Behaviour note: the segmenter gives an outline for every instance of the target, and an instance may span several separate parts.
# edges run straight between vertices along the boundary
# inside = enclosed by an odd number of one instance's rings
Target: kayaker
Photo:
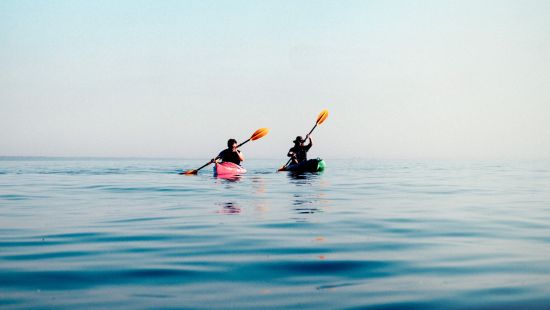
[[[240,161],[244,161],[244,157],[241,151],[237,149],[238,144],[236,140],[234,139],[228,139],[227,144],[228,148],[221,151],[217,157],[211,160],[212,164],[213,163],[219,159],[223,162],[231,162],[240,165]]]
[[[287,154],[288,157],[291,157],[293,163],[297,164],[307,160],[307,153],[312,146],[312,140],[311,138],[308,134],[305,139],[301,139],[303,138],[301,136],[297,136],[295,140],[293,141],[294,145],[289,151]],[[309,139],[309,144],[304,146],[304,142]]]

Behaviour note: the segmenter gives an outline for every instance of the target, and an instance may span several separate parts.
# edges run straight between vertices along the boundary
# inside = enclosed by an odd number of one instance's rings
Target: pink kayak
[[[243,174],[247,172],[247,170],[242,167],[241,166],[231,162],[224,162],[220,163],[216,163],[214,169],[214,174],[217,175],[236,175]]]

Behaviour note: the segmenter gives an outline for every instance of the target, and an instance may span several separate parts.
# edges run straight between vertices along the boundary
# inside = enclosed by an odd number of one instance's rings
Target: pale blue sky
[[[247,158],[283,158],[294,137],[309,132],[319,111],[325,108],[332,114],[313,134],[315,144],[310,156],[356,158],[481,158],[485,159],[532,158],[550,158],[550,1],[92,1],[5,1],[0,1],[0,155],[93,156],[158,156],[208,159],[222,149],[230,136],[242,141],[259,127],[270,127],[271,134],[242,148]]]

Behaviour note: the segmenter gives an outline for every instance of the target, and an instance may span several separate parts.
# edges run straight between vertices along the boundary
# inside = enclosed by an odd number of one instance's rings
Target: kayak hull
[[[214,175],[218,176],[237,175],[243,174],[247,172],[248,171],[241,166],[234,163],[228,162],[223,162],[221,163],[216,163],[213,170],[214,171]]]
[[[319,172],[324,170],[326,166],[325,161],[319,158],[315,158],[317,159],[311,159],[297,164],[293,164],[289,165],[282,170],[282,171],[303,172]]]

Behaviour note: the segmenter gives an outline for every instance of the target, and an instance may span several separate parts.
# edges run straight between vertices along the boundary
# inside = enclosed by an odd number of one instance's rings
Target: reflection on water
[[[235,175],[227,174],[225,175],[214,175],[215,178],[221,180],[227,181],[230,182],[236,182],[241,180],[242,176],[240,175]]]
[[[291,180],[297,180],[295,181],[301,180],[305,180],[304,184],[305,183],[309,183],[308,180],[312,180],[317,179],[323,174],[323,171],[319,172],[288,172],[287,177]]]
[[[251,184],[255,194],[257,195],[261,195],[265,193],[266,191],[266,186],[264,178],[260,176],[252,176],[250,179],[252,183]]]
[[[316,213],[323,212],[321,205],[322,205],[323,188],[320,184],[320,177],[322,172],[311,173],[309,172],[289,172],[287,177],[291,184],[296,186],[292,194],[292,207],[295,212],[300,215],[314,214]],[[294,219],[300,222],[307,221],[307,217],[300,217]]]
[[[223,197],[232,199],[221,202],[216,202],[216,213],[223,214],[240,214],[244,208],[245,209],[254,210],[260,212],[266,212],[268,209],[268,200],[264,197],[266,194],[266,185],[264,176],[249,174],[251,175],[237,176],[219,176],[214,178],[215,184],[222,185],[218,189],[223,190]],[[247,186],[242,186],[243,181],[247,183]]]
[[[316,197],[311,198],[311,197],[303,195],[297,194],[294,195],[293,204],[293,209],[299,214],[311,214],[319,212],[323,211],[318,207],[319,203],[319,199]]]
[[[237,203],[231,202],[227,202],[223,203],[218,203],[219,207],[220,205],[222,207],[218,209],[217,213],[222,214],[230,215],[239,214],[241,213],[241,208]]]

